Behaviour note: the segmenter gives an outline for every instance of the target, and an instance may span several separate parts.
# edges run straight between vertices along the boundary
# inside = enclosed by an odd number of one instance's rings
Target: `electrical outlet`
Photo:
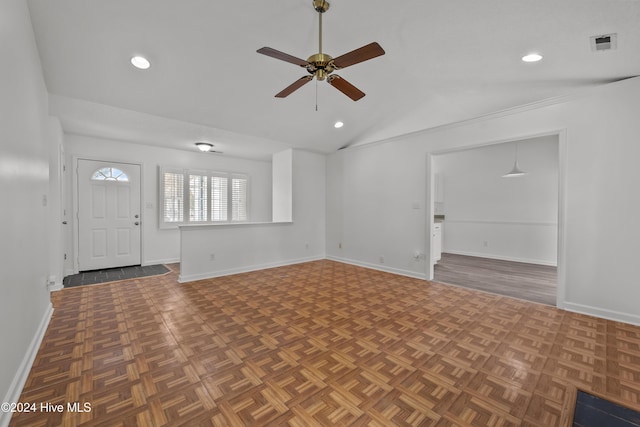
[[[380,256],[379,258],[379,262],[382,263],[386,262],[385,261],[384,256]]]
[[[342,249],[342,245],[341,241],[338,245],[338,248],[341,249]]]
[[[210,261],[215,261],[215,254],[210,254]]]
[[[488,241],[483,241],[483,247],[487,247],[489,246]]]
[[[308,251],[309,247],[309,243],[305,243],[305,249],[307,249]]]

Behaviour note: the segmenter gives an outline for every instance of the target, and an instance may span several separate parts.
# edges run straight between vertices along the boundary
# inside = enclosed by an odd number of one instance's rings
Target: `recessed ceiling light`
[[[149,68],[150,66],[150,62],[145,58],[141,56],[135,56],[131,58],[131,64],[137,68],[139,69],[143,69],[144,70]]]
[[[344,123],[340,121],[336,121],[338,122],[335,122],[334,127],[336,128],[340,128],[344,126]]]
[[[195,144],[200,151],[204,152],[208,152],[212,150],[213,146],[213,144],[205,142],[196,142]]]
[[[536,62],[541,60],[542,58],[542,56],[536,53],[532,53],[522,57],[522,61],[527,62]]]

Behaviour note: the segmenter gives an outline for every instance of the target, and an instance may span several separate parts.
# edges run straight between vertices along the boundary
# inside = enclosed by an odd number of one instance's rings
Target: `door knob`
[[[139,224],[139,222],[137,221],[134,223],[137,227]]]

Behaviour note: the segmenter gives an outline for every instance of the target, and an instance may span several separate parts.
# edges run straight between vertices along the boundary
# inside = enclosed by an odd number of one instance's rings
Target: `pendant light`
[[[518,161],[518,143],[516,143],[515,148],[515,158],[514,165],[511,171],[501,177],[505,178],[522,176],[527,174],[528,173],[523,171],[519,168]]]

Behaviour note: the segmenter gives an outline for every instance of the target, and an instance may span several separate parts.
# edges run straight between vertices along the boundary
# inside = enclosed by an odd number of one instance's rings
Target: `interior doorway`
[[[431,173],[441,195],[431,197],[435,218],[429,218],[430,222],[441,221],[443,256],[439,266],[434,261],[433,280],[452,283],[452,278],[457,277],[458,285],[491,291],[492,286],[497,284],[508,292],[494,292],[514,296],[514,289],[507,289],[504,285],[511,282],[514,288],[523,287],[521,298],[530,300],[526,285],[536,282],[534,268],[538,264],[544,272],[543,286],[553,285],[552,305],[556,305],[558,298],[557,266],[560,262],[560,201],[562,196],[560,180],[561,134],[551,134],[431,154]],[[518,177],[503,177],[514,168],[514,159],[526,174]]]
[[[141,204],[140,165],[124,163],[78,159],[77,166],[77,197],[78,203],[77,218],[78,254],[77,259],[78,271],[84,271],[134,265],[139,265],[141,261]]]

